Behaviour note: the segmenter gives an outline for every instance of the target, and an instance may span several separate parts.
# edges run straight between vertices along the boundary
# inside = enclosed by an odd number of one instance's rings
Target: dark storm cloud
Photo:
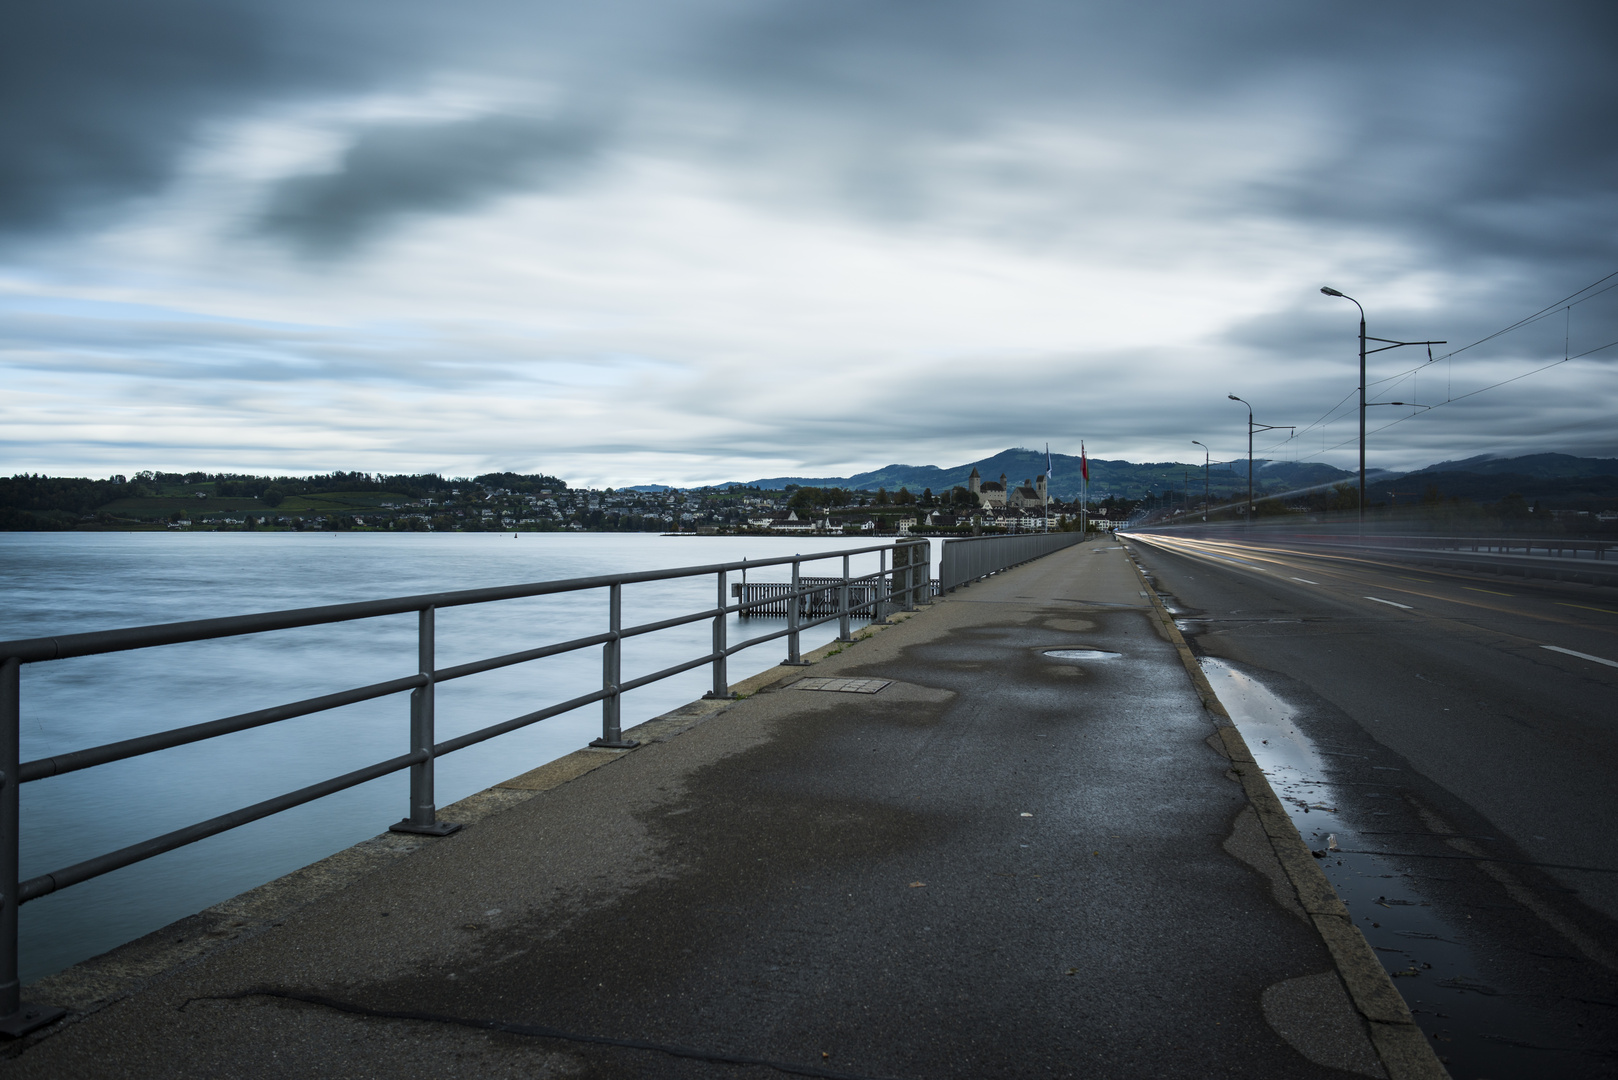
[[[1028,121],[1127,129],[1140,118],[1217,122],[1271,105],[1310,104],[1330,131],[1314,160],[1209,198],[1207,213],[1265,213],[1386,230],[1429,241],[1446,256],[1600,257],[1618,224],[1618,145],[1604,136],[1618,92],[1618,12],[1609,4],[1574,4],[1533,11],[1509,4],[1368,5],[1353,10],[1274,2],[1146,6],[963,0],[894,0],[888,3],[604,3],[585,13],[558,6],[471,0],[453,15],[418,0],[390,5],[387,19],[362,18],[342,6],[271,0],[73,0],[27,6],[0,39],[0,99],[12,104],[0,124],[0,231],[53,228],[164,186],[204,125],[294,100],[370,88],[407,89],[442,71],[561,79],[576,97],[645,103],[676,99],[724,115],[725,137],[690,153],[729,152],[728,168],[788,172],[797,181],[782,197],[800,199],[809,186],[861,217],[917,222],[946,205],[949,190],[993,188],[996,175],[945,166],[924,151]],[[580,129],[520,132],[521,120],[489,120],[363,132],[337,174],[293,179],[276,192],[264,223],[310,250],[342,247],[411,213],[457,211],[499,192],[557,183],[590,142]],[[1025,165],[1018,182],[1083,201],[1072,180]],[[1037,226],[1001,221],[990,226],[1002,237],[1037,233]],[[469,154],[465,169],[434,155],[437,147]],[[1072,202],[1054,201],[1030,212],[1071,213]]]
[[[382,123],[359,133],[332,171],[294,177],[279,183],[257,228],[287,239],[309,255],[340,254],[405,216],[456,211],[509,192],[553,189],[579,177],[596,156],[601,140],[599,128],[578,121],[553,121],[511,116],[487,116],[447,122]]]
[[[1345,22],[1333,50],[1306,47],[1323,66],[1308,74],[1304,90],[1319,97],[1322,120],[1335,128],[1332,143],[1312,163],[1290,172],[1253,178],[1247,205],[1302,221],[1380,230],[1462,270],[1466,260],[1499,257],[1526,269],[1574,263],[1591,272],[1612,261],[1618,228],[1618,142],[1606,137],[1618,99],[1618,67],[1610,63],[1618,44],[1618,9],[1608,4],[1577,4],[1531,12],[1516,5],[1485,4],[1465,7],[1422,5],[1368,19],[1361,12]]]
[[[360,89],[401,57],[374,40],[358,49],[351,27],[303,8],[297,0],[260,3],[243,0],[145,0],[137,5],[107,0],[54,0],[9,5],[0,39],[0,203],[0,235],[40,233],[97,221],[122,208],[130,197],[158,191],[173,178],[177,165],[209,121],[242,113],[270,101],[313,93]]]
[[[1305,161],[1270,172],[1255,165],[1247,181],[1208,196],[1207,215],[1254,214],[1386,232],[1443,258],[1610,259],[1618,226],[1618,142],[1606,137],[1618,99],[1618,7],[1579,3],[1533,13],[1515,4],[1369,5],[1355,9],[1264,3],[1138,7],[1029,3],[916,2],[879,4],[762,5],[723,28],[704,46],[709,76],[766,103],[770,126],[787,122],[824,139],[827,165],[845,172],[830,182],[860,214],[894,208],[893,219],[913,218],[939,188],[990,179],[934,169],[925,157],[906,158],[932,138],[963,138],[1028,119],[1110,130],[1178,115],[1214,130],[1270,111],[1313,116],[1319,145]],[[1266,140],[1285,140],[1291,132],[1234,132],[1228,153],[1262,159]],[[820,110],[837,110],[836,132],[816,125]]]

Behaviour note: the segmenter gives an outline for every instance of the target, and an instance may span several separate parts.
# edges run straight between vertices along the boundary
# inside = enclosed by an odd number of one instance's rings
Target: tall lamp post
[[[1228,394],[1228,398],[1246,405],[1249,411],[1248,428],[1248,489],[1247,502],[1244,512],[1244,524],[1251,526],[1254,507],[1253,472],[1253,435],[1255,431],[1282,430],[1296,431],[1294,426],[1256,425],[1253,420],[1251,404],[1233,394]]]
[[[1209,495],[1209,448],[1204,444],[1197,440],[1191,440],[1194,445],[1203,445],[1205,452],[1205,465],[1204,469],[1205,477],[1205,496],[1203,506],[1202,520],[1206,523],[1208,505],[1210,500]]]
[[[1359,455],[1358,519],[1362,529],[1364,524],[1366,503],[1366,478],[1365,455],[1366,431],[1366,357],[1368,353],[1366,342],[1370,340],[1386,343],[1380,347],[1368,351],[1373,353],[1409,345],[1429,345],[1429,361],[1431,361],[1430,345],[1448,343],[1444,341],[1398,341],[1367,336],[1365,314],[1362,306],[1356,299],[1328,286],[1322,286],[1320,292],[1329,296],[1347,299],[1355,303],[1360,312],[1359,333]],[[1374,404],[1404,404],[1395,402]]]

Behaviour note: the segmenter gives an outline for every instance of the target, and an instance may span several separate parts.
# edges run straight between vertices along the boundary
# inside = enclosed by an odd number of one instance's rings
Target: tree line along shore
[[[472,531],[612,531],[730,533],[768,533],[789,518],[815,518],[843,531],[892,533],[904,522],[915,521],[915,531],[929,531],[921,517],[945,521],[944,530],[970,530],[965,488],[936,497],[931,491],[861,491],[788,485],[779,491],[739,485],[690,489],[581,489],[549,474],[492,473],[461,479],[434,474],[388,475],[338,471],[322,475],[266,477],[224,473],[146,472],[100,479],[22,475],[0,479],[0,529],[15,531],[264,530]],[[1128,514],[1140,501],[1109,499],[1092,507],[1098,513]]]

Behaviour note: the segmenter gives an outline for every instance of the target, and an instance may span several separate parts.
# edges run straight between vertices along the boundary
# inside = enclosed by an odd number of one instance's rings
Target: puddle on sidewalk
[[[1219,659],[1202,657],[1201,666],[1308,847],[1327,856],[1320,860],[1323,870],[1394,981],[1438,1055],[1456,1080],[1525,1080],[1563,1074],[1564,1065],[1581,1066],[1564,1053],[1536,1041],[1538,1004],[1491,987],[1480,975],[1462,925],[1433,909],[1414,875],[1386,857],[1353,853],[1390,846],[1380,819],[1391,811],[1365,810],[1351,815],[1340,807],[1343,790],[1329,782],[1332,757],[1362,758],[1366,755],[1318,745],[1294,725],[1295,709],[1249,674]],[[1397,798],[1397,782],[1390,780],[1386,797]],[[1354,781],[1354,788],[1377,788],[1376,782]],[[1358,798],[1379,793],[1359,791]]]

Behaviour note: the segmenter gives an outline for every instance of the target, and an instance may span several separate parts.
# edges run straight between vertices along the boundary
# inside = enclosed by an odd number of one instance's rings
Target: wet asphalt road
[[[675,1046],[865,1077],[1320,1077],[1352,1075],[1318,1061],[1376,1070],[1318,935],[1272,896],[1268,848],[1239,858],[1244,795],[1206,740],[1214,730],[1171,646],[1154,630],[1135,576],[1115,545],[1082,545],[966,589],[927,612],[804,672],[893,680],[878,695],[775,689],[462,830],[42,1041],[3,1066],[8,1076],[426,1076],[757,1077],[779,1070],[679,1056]],[[1081,646],[1117,655],[1093,660],[1053,660],[1044,652]],[[543,1032],[639,1043],[607,1046]]]
[[[1328,834],[1352,852],[1394,853],[1327,860],[1325,868],[1424,1027],[1456,1077],[1612,1076],[1618,1073],[1618,697],[1618,669],[1556,649],[1618,661],[1618,590],[1398,566],[1382,558],[1313,553],[1276,546],[1145,536],[1134,547],[1194,649],[1277,696],[1286,723],[1264,728],[1280,744],[1292,738],[1313,760],[1282,754],[1271,778],[1307,840],[1323,847]],[[1264,745],[1238,717],[1256,750]]]

